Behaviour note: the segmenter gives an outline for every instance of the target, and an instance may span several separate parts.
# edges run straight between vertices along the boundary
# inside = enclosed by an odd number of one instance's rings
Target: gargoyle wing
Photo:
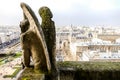
[[[27,4],[23,3],[21,3],[21,7],[23,11],[24,14],[28,20],[30,24],[30,29],[36,32],[36,34],[38,34],[40,42],[41,41],[44,52],[45,58],[46,56],[46,62],[47,60],[46,64],[47,62],[47,67],[49,71],[51,70],[51,66],[50,62],[47,48],[44,36],[42,29],[36,16],[32,10]]]

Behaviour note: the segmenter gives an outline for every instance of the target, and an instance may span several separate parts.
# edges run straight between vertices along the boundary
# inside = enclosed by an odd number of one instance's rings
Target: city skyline
[[[56,0],[49,0],[51,1],[43,0],[36,1],[22,0],[13,0],[11,1],[5,0],[0,2],[1,7],[0,8],[1,13],[0,14],[0,24],[3,25],[19,25],[20,22],[23,18],[22,9],[20,7],[20,3],[23,2],[27,3],[33,10],[37,16],[37,17],[41,23],[40,15],[39,17],[38,13],[38,9],[42,6],[48,6],[51,10],[52,11],[54,16],[53,15],[53,19],[55,22],[56,26],[61,26],[73,24],[74,25],[105,25],[120,26],[120,22],[119,24],[120,18],[119,19],[120,13],[120,1],[118,0]]]

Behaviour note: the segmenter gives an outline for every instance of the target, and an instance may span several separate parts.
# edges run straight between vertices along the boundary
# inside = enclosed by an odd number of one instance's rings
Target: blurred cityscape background
[[[72,26],[68,26],[56,28],[57,36],[56,35],[57,43],[57,54],[56,59],[59,61],[120,61],[120,29],[119,27],[109,26],[96,26],[92,27],[84,26],[74,26],[70,25]]]
[[[70,26],[66,26],[56,27],[56,61],[108,61],[119,62],[120,60],[120,27],[108,26],[78,26],[68,25]],[[21,64],[22,56],[22,52],[20,44],[20,28],[17,26],[0,26],[0,79],[3,80],[16,80],[16,76],[20,74],[22,66]]]

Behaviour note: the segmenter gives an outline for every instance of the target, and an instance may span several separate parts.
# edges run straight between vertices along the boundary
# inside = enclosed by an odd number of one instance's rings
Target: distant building
[[[84,61],[88,60],[89,62],[89,60],[100,59],[120,59],[120,43],[113,43],[115,44],[107,42],[101,42],[103,43],[99,42],[99,43],[92,42],[88,43],[75,43],[76,47],[76,51],[75,52],[76,56],[76,60],[79,61]],[[89,59],[84,59],[84,58],[88,58]],[[79,60],[78,58],[79,56]]]
[[[98,34],[98,38],[103,40],[110,41],[113,43],[117,40],[116,39],[120,38],[120,34]]]
[[[62,28],[59,27],[57,30],[56,36],[57,42],[57,60],[65,61],[69,60],[76,61],[89,61],[97,59],[102,59],[100,60],[109,59],[120,59],[120,30],[119,32],[120,28],[114,28],[92,27],[93,28],[89,27],[82,26],[84,27],[78,27],[69,26]]]
[[[3,43],[9,41],[13,39],[19,38],[20,34],[20,28],[17,26],[0,26],[0,34],[1,42]]]

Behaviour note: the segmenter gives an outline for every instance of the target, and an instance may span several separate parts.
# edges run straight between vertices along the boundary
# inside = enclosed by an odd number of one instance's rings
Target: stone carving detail
[[[34,64],[34,68],[35,70],[39,70],[44,72],[49,71],[51,71],[51,64],[49,58],[48,52],[46,44],[44,37],[44,35],[42,31],[42,29],[39,23],[37,18],[34,13],[28,5],[24,3],[21,3],[21,7],[23,11],[24,16],[24,20],[20,22],[21,34],[20,36],[21,40],[21,44],[23,52],[23,63],[25,67],[30,67],[30,58],[32,58]]]
[[[54,21],[52,21],[51,17],[52,19],[53,15],[49,8],[45,6],[44,6],[40,8],[39,11],[39,15],[41,16],[42,20],[41,26],[44,34],[45,40],[46,43],[49,56],[51,65],[51,72],[49,76],[48,75],[49,79],[50,80],[57,80],[57,75],[58,75],[56,67],[55,52],[56,54],[56,34]]]
[[[39,11],[39,15],[41,16],[42,20],[41,26],[45,37],[45,40],[47,47],[50,59],[51,66],[52,68],[51,67],[52,71],[56,71],[56,62],[55,58],[56,44],[56,33],[55,29],[54,20],[53,22],[51,18],[53,17],[52,13],[48,7],[44,6],[40,8]]]

